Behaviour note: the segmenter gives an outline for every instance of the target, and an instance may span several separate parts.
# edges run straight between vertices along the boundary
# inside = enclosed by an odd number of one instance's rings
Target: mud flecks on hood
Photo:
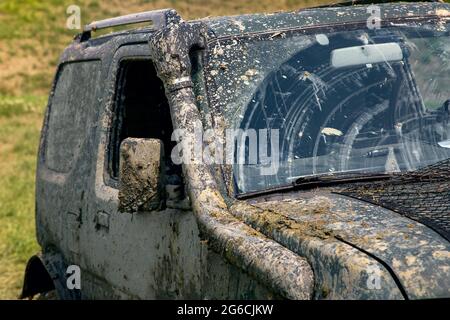
[[[394,178],[386,181],[369,184],[351,186],[339,192],[343,194],[350,196],[385,207],[426,225],[434,230],[450,241],[450,160],[444,160],[430,166],[411,172],[398,175]]]
[[[236,203],[232,209],[233,213],[240,217],[265,234],[272,237],[307,258],[313,267],[316,277],[316,282],[321,282],[323,286],[331,286],[331,292],[342,290],[346,286],[344,279],[341,283],[329,284],[324,273],[333,272],[340,268],[356,273],[351,276],[362,283],[373,265],[396,278],[399,286],[403,287],[408,298],[427,298],[448,296],[450,284],[450,260],[446,253],[450,253],[450,244],[437,234],[425,226],[383,208],[342,196],[325,192],[319,193],[307,192],[273,196],[268,198]],[[321,243],[320,247],[335,246],[334,257],[324,255],[321,249],[314,251],[317,243]],[[358,257],[362,253],[366,255],[368,265],[357,268],[354,259],[360,261]],[[335,259],[334,269],[318,270],[323,267],[326,259]],[[375,257],[386,265],[379,265],[370,257]],[[359,290],[364,290],[365,284],[359,283]],[[375,293],[381,295],[384,289]],[[369,290],[367,294],[376,294]]]

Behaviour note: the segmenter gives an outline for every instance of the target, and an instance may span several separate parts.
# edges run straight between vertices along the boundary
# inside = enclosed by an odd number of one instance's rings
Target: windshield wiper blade
[[[326,174],[302,177],[289,184],[276,186],[273,187],[255,191],[251,191],[236,195],[236,199],[243,200],[258,196],[270,195],[276,193],[302,189],[308,189],[316,187],[325,187],[340,184],[360,182],[366,182],[391,179],[395,175],[387,173],[369,173],[353,172],[343,172],[332,174]]]
[[[293,186],[297,189],[304,189],[316,187],[330,186],[340,184],[352,183],[361,182],[368,182],[382,180],[386,180],[391,179],[394,175],[391,173],[365,173],[359,172],[355,173],[347,172],[332,174],[327,174],[311,176],[301,177],[293,182]]]

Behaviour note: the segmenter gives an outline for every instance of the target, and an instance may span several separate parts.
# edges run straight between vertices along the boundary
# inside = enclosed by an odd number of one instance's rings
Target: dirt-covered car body
[[[204,129],[213,128],[219,137],[226,127],[223,112],[225,98],[207,80],[229,70],[230,82],[240,78],[242,87],[254,72],[238,74],[230,65],[216,64],[215,56],[227,56],[227,47],[220,46],[220,41],[239,41],[247,37],[284,38],[289,32],[314,33],[315,28],[330,30],[337,26],[366,25],[371,13],[365,5],[305,9],[297,12],[213,18],[184,22],[173,9],[150,13],[154,27],[89,38],[96,25],[86,29],[63,53],[50,97],[41,137],[36,182],[36,215],[37,235],[42,252],[29,260],[22,297],[55,288],[60,298],[235,298],[348,299],[409,299],[450,297],[449,189],[450,165],[445,161],[410,175],[398,174],[388,180],[309,187],[285,187],[238,194],[231,166],[199,162],[183,163],[178,167],[168,166],[172,130],[183,130],[189,136],[195,135],[194,123],[201,123]],[[446,25],[450,17],[450,6],[440,3],[379,4],[382,26],[432,20]],[[74,265],[80,268],[81,288],[68,288],[68,267]],[[141,111],[140,104],[157,111]],[[137,102],[138,94],[147,95]],[[130,108],[121,112],[122,104]]]

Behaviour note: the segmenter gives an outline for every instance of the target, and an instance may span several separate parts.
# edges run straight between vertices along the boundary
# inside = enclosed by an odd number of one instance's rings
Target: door
[[[200,297],[202,266],[202,250],[196,221],[191,211],[171,208],[167,203],[162,203],[162,209],[149,212],[123,213],[118,211],[118,201],[119,157],[120,143],[127,138],[156,138],[163,142],[165,154],[170,156],[172,127],[169,108],[162,82],[157,76],[153,63],[148,56],[148,45],[132,45],[120,48],[116,53],[112,63],[108,82],[111,86],[109,101],[99,122],[96,166],[89,210],[80,237],[80,251],[84,254],[81,260],[82,276],[82,292],[86,297],[99,298],[193,298]],[[165,161],[166,190],[174,190],[177,197],[183,198],[183,184],[180,167],[172,166],[170,161]]]
[[[95,155],[90,152],[94,147],[94,139],[98,114],[97,102],[101,91],[96,85],[101,77],[101,60],[89,59],[62,63],[58,69],[54,88],[50,97],[40,143],[36,180],[36,220],[38,240],[44,252],[51,248],[55,247],[64,254],[66,259],[75,262],[79,260],[80,248],[79,234],[83,219],[83,215],[87,210],[86,194],[91,174],[95,168]]]

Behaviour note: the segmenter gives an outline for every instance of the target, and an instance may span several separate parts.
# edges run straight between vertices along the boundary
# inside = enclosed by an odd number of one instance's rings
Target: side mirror
[[[125,212],[150,211],[160,209],[163,201],[163,161],[163,144],[161,140],[157,139],[133,138],[128,138],[122,141],[120,148],[119,191],[119,212]]]

